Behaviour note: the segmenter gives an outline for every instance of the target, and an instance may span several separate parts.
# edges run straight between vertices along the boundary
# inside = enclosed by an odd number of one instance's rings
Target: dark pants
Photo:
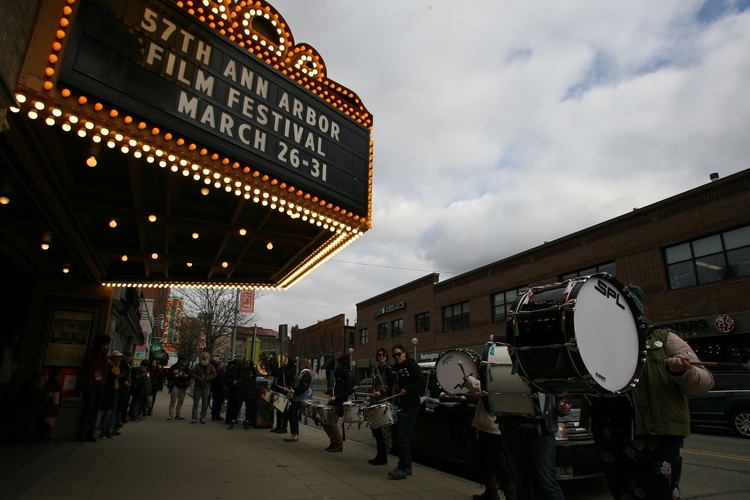
[[[82,395],[83,405],[76,438],[79,440],[90,439],[94,438],[97,417],[104,394],[105,389],[104,385],[93,386],[84,384],[82,387]]]
[[[245,422],[248,425],[255,425],[256,420],[257,402],[257,397],[249,397],[247,398],[231,398],[229,402],[231,406],[228,410],[229,415],[228,419],[232,422],[236,422],[241,407],[243,402],[245,403]]]
[[[155,388],[152,388],[151,395],[151,402],[148,408],[147,407],[147,412],[148,414],[152,414],[156,399],[156,395],[159,390]]]
[[[212,418],[217,419],[221,417],[221,410],[224,402],[225,396],[225,391],[223,387],[217,387],[212,390],[212,403],[211,410]]]
[[[288,411],[290,432],[293,435],[299,435],[299,412],[303,401],[292,401],[290,407]]]
[[[516,489],[517,499],[522,500],[542,499],[549,500],[564,500],[564,495],[556,480],[555,459],[555,436],[545,430],[541,430],[541,436],[537,428],[520,427],[514,432],[504,432],[502,440]]]
[[[377,454],[378,458],[387,458],[387,449],[386,440],[383,431],[384,428],[379,428],[377,429],[372,429],[371,431],[374,438],[376,442]]]
[[[491,478],[496,477],[502,489],[514,483],[510,469],[505,457],[501,435],[488,433],[481,431],[477,431],[477,442],[478,466],[483,477],[488,482]]]
[[[288,413],[286,412],[282,412],[277,409],[275,410],[276,418],[276,424],[275,428],[278,429],[286,429],[287,425],[288,417]]]
[[[403,410],[399,413],[398,420],[398,435],[397,440],[399,448],[398,452],[399,456],[398,469],[405,470],[412,468],[411,451],[411,446],[410,441],[416,422],[418,414],[417,412],[407,412]]]
[[[672,435],[643,435],[632,438],[632,408],[625,398],[618,398],[608,402],[599,397],[592,407],[592,428],[599,462],[613,498],[634,498],[639,495],[650,500],[670,500],[679,496],[682,465],[683,437]]]

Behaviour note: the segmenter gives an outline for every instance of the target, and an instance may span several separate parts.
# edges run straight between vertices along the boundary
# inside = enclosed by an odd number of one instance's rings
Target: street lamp
[[[414,347],[414,358],[416,362],[417,360],[417,346],[419,342],[419,339],[415,337],[411,339],[411,341]]]

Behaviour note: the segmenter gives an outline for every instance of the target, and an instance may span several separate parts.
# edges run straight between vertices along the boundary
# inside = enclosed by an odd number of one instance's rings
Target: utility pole
[[[239,307],[239,302],[240,290],[237,288],[236,292],[234,312],[234,323],[233,330],[231,338],[231,360],[235,360],[236,340],[237,330]]]

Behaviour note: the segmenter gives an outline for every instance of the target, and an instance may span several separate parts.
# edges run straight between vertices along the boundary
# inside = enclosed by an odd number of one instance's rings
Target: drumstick
[[[396,394],[396,395],[391,396],[380,400],[379,403],[381,403],[388,400],[395,398],[400,396],[400,394]]]
[[[740,368],[745,370],[750,371],[750,363],[723,362],[692,361],[688,359],[691,365],[711,367],[718,367],[727,369],[736,368]]]
[[[466,376],[465,370],[464,370],[462,361],[461,360],[457,361],[457,362],[462,372],[463,376]]]

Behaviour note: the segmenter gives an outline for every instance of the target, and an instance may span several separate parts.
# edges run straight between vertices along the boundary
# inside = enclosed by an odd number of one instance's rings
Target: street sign
[[[163,350],[163,346],[162,345],[160,342],[153,342],[151,345],[151,352],[156,353],[158,353],[162,351]]]

